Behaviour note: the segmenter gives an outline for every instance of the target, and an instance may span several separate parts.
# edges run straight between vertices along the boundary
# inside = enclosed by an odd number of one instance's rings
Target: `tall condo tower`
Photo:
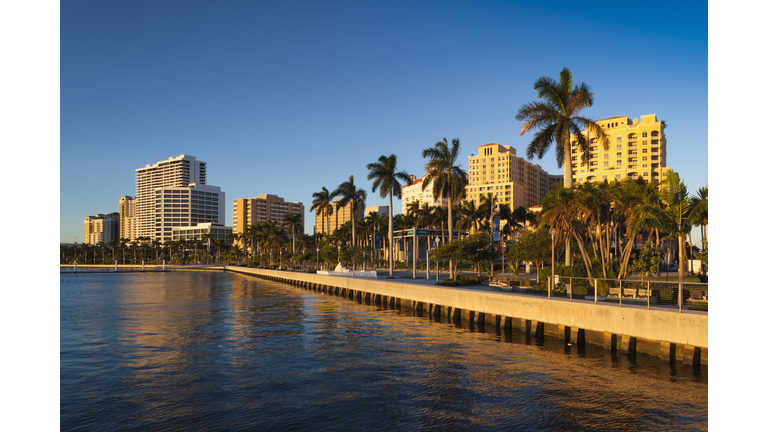
[[[194,157],[183,154],[136,170],[136,202],[137,236],[144,236],[165,242],[172,239],[172,227],[194,226],[198,223],[214,222],[219,223],[224,220],[224,194],[218,187],[206,185],[206,162],[200,161]]]

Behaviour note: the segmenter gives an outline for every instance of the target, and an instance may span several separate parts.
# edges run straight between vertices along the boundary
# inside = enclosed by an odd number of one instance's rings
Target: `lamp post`
[[[366,271],[367,253],[365,250],[363,253],[364,257],[363,264],[363,271]]]
[[[316,247],[317,254],[317,258],[316,271],[319,270],[319,253],[320,249],[318,244]]]
[[[551,263],[552,269],[551,283],[548,287],[548,299],[551,298],[551,291],[554,287],[555,281],[555,270],[554,272],[555,266],[555,230],[553,227],[550,232],[552,240],[552,261]]]

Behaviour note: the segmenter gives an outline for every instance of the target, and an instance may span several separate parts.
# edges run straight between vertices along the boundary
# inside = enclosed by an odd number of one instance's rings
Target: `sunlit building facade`
[[[94,245],[101,242],[107,244],[114,240],[119,240],[120,224],[120,220],[119,213],[114,212],[106,215],[100,214],[86,217],[84,221],[84,244],[89,244]]]
[[[319,234],[331,234],[346,223],[351,221],[352,216],[351,209],[351,202],[343,206],[340,205],[340,198],[331,203],[332,209],[327,222],[326,220],[325,213],[316,208],[315,221],[315,232]],[[363,218],[365,215],[365,207],[359,207],[355,214],[355,218]]]
[[[422,188],[425,175],[418,179],[413,175],[410,176],[410,186],[402,186],[401,212],[404,216],[407,212],[406,210],[409,204],[417,200],[419,203],[419,207],[423,207],[426,203],[429,207],[436,206],[447,208],[449,202],[447,198],[440,197],[434,198],[433,191],[434,182],[431,182],[423,191]]]
[[[538,165],[516,155],[516,151],[514,147],[492,143],[477,147],[479,153],[470,155],[468,171],[469,183],[466,189],[466,201],[474,201],[476,205],[480,205],[482,196],[490,193],[497,198],[499,203],[508,205],[512,209],[538,205],[542,197],[557,184],[563,185],[563,175],[550,175]]]
[[[586,161],[582,161],[582,153],[576,143],[575,136],[571,136],[571,147],[573,183],[600,181],[606,180],[611,181],[629,178],[642,178],[646,180],[663,180],[667,174],[667,143],[664,131],[664,124],[658,120],[656,114],[642,115],[640,120],[624,116],[606,118],[597,122],[608,136],[610,143],[609,148],[605,149],[594,136],[584,132],[590,145]]]
[[[128,196],[120,197],[119,206],[120,229],[119,236],[120,238],[124,238],[132,242],[136,240],[137,234],[136,202],[132,197]]]

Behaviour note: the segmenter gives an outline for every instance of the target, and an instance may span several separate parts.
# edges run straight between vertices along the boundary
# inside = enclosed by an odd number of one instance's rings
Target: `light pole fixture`
[[[317,253],[317,257],[316,272],[319,268],[319,250],[320,252],[319,244],[316,248]]]

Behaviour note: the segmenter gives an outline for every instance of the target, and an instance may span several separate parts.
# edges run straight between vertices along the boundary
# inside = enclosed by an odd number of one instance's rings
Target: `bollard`
[[[163,260],[163,264],[161,265],[163,265],[162,270],[163,268],[163,272],[165,272],[165,260]]]
[[[118,271],[118,264],[116,260],[115,265],[115,273],[119,272]]]
[[[77,271],[77,262],[76,259],[73,263],[74,265],[73,270],[76,275]]]
[[[145,270],[144,265],[144,260],[142,260],[142,272],[146,271]]]

